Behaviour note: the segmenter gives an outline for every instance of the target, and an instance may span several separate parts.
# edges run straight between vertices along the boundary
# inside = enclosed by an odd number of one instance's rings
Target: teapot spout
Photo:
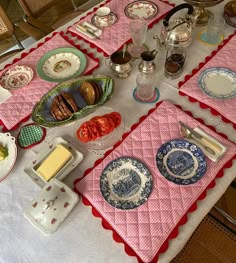
[[[157,35],[152,37],[154,38],[152,39],[155,39],[157,43],[157,46],[161,49],[165,48],[166,44],[165,46],[165,41],[162,39]]]

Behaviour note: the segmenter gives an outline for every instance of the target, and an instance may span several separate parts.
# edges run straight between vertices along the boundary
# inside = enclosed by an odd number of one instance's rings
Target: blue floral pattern
[[[106,201],[111,205],[119,209],[127,210],[135,208],[141,205],[146,201],[150,194],[152,190],[153,183],[151,174],[148,168],[140,161],[132,157],[120,157],[110,162],[104,169],[100,178],[100,186],[101,192]]]
[[[196,145],[186,140],[171,140],[160,147],[157,153],[156,158],[156,163],[159,170],[162,175],[168,180],[175,183],[175,184],[184,185],[192,184],[196,182],[203,177],[206,171],[207,167],[205,156],[201,149]]]

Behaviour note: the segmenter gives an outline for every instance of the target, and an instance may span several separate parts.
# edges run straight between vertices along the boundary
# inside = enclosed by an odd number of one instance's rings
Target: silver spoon
[[[181,125],[180,129],[182,136],[187,138],[195,140],[194,137],[193,137],[191,132],[182,126]],[[204,149],[212,155],[214,155],[217,153],[214,150],[200,142],[201,141],[197,141]]]

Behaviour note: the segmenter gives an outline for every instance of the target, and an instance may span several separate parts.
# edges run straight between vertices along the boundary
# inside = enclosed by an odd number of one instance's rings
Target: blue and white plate
[[[236,96],[236,73],[230,70],[230,69],[219,67],[215,67],[213,68],[209,68],[200,73],[198,80],[198,83],[202,91],[207,95],[215,99],[225,100],[226,99],[230,99]]]
[[[186,140],[171,140],[161,146],[158,151],[156,157],[156,163],[159,170],[162,175],[168,180],[176,184],[183,185],[187,185],[192,184],[196,182],[203,177],[206,171],[207,167],[205,156],[201,149],[196,145]]]
[[[110,162],[104,169],[100,178],[100,186],[101,192],[103,196],[108,203],[116,208],[126,210],[135,208],[143,204],[148,198],[152,190],[153,182],[151,173],[144,163],[132,157],[120,157]]]

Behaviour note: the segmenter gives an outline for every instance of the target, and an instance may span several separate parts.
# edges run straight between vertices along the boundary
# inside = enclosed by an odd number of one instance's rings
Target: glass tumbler
[[[165,67],[165,76],[172,79],[178,78],[182,73],[183,72],[186,55],[185,49],[183,47],[179,46],[172,46],[167,49]]]
[[[136,92],[138,99],[142,100],[143,101],[147,101],[151,99],[154,95],[155,89],[155,82],[156,82],[154,74],[150,74],[140,73],[137,75],[136,82],[137,85]]]
[[[223,34],[225,22],[224,18],[221,16],[215,16],[209,18],[208,23],[206,30],[206,39],[207,43],[212,44],[218,44],[221,42]]]

